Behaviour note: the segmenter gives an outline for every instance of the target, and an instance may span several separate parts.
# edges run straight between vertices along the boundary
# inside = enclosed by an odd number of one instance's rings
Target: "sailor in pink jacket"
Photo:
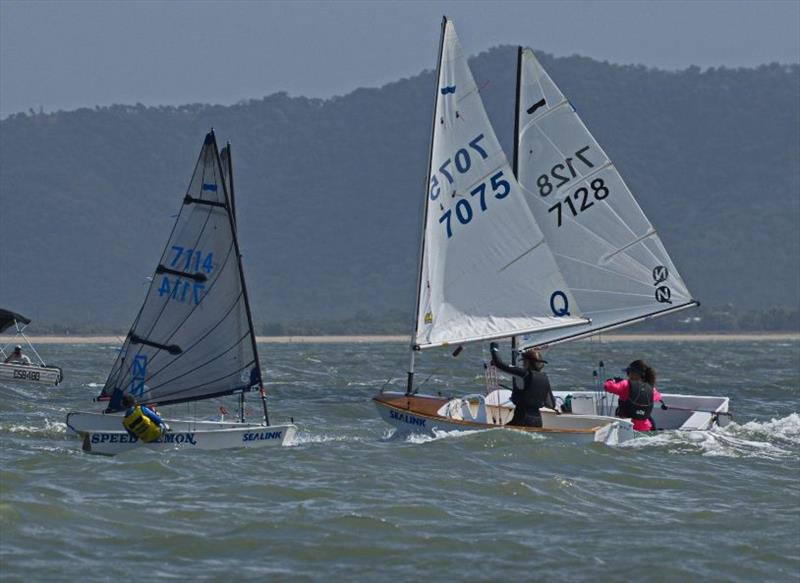
[[[642,360],[635,360],[625,370],[629,379],[609,379],[605,381],[604,388],[607,392],[617,395],[619,399],[619,406],[616,413],[619,417],[632,419],[634,430],[643,432],[655,429],[651,416],[655,402],[661,401],[661,395],[655,387],[656,377],[655,371]]]

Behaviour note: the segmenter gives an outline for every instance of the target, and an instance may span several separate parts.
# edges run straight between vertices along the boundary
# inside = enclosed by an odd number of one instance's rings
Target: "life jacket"
[[[160,437],[162,432],[161,427],[144,414],[140,405],[136,405],[130,413],[125,416],[123,420],[123,425],[141,440],[148,443],[154,441]]]
[[[629,399],[620,402],[616,412],[617,416],[624,418],[630,418],[636,420],[643,420],[650,419],[654,405],[654,388],[649,384],[645,382],[635,381],[629,381]]]
[[[547,375],[538,371],[528,370],[523,378],[522,388],[512,391],[511,401],[518,407],[525,409],[531,412],[536,412],[540,407],[545,406],[550,407],[555,404],[549,400],[551,392],[549,380]]]

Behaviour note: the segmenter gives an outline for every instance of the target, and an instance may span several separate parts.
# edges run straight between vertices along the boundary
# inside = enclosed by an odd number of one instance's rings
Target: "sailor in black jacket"
[[[543,366],[547,361],[543,360],[539,352],[531,349],[522,353],[524,368],[504,364],[500,358],[497,343],[490,344],[493,365],[505,372],[521,378],[522,386],[513,390],[511,399],[515,406],[514,415],[508,425],[535,427],[542,427],[542,420],[539,408],[545,406],[554,408],[555,402],[547,375],[542,372]]]

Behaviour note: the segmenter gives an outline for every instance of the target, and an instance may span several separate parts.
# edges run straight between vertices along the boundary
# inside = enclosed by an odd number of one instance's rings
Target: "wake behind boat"
[[[212,450],[245,447],[262,447],[287,444],[297,431],[294,424],[270,425],[266,400],[236,231],[232,185],[233,177],[229,144],[220,155],[213,130],[207,135],[180,212],[154,274],[145,300],[128,334],[97,401],[108,402],[105,413],[73,412],[67,416],[67,426],[82,437],[84,452],[111,455],[139,448],[162,450],[175,448]],[[130,434],[123,426],[123,397],[130,396],[149,406],[164,406],[234,395],[240,395],[240,417],[237,423],[163,418],[168,427],[155,439],[148,441]],[[245,422],[244,394],[259,390],[264,417],[258,422]]]

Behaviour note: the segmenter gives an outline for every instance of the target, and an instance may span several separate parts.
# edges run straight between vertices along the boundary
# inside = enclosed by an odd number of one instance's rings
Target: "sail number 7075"
[[[494,198],[499,200],[505,198],[509,193],[511,189],[508,181],[504,177],[503,171],[499,171],[491,176],[488,181],[491,186]],[[469,199],[461,198],[454,207],[457,220],[460,224],[465,225],[471,222],[474,214],[472,206]],[[470,195],[475,204],[479,205],[481,212],[485,212],[488,208],[486,196],[487,182],[483,181],[470,191]],[[452,223],[453,208],[449,208],[439,217],[439,223],[444,224],[448,239],[453,236]]]
[[[479,144],[484,138],[484,134],[480,134],[469,142],[469,149],[465,148],[461,148],[456,151],[455,155],[445,161],[438,169],[438,175],[435,171],[431,174],[429,195],[432,202],[440,196],[442,184],[439,180],[439,174],[447,181],[450,186],[454,183],[454,169],[459,174],[465,174],[472,168],[472,159],[469,150],[470,149],[479,155],[483,161],[488,157],[486,150]]]

